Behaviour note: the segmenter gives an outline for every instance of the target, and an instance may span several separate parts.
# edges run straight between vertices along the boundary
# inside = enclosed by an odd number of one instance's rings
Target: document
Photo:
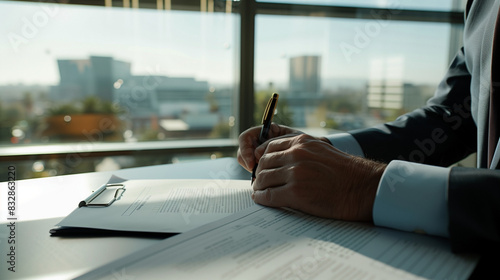
[[[175,233],[184,232],[209,222],[214,221],[254,205],[251,195],[252,191],[249,180],[130,180],[123,182],[124,190],[120,189],[119,197],[110,206],[86,206],[78,208],[60,222],[56,226],[113,230],[120,231]],[[115,196],[115,191],[101,194],[98,199],[110,201],[108,196]]]
[[[275,209],[256,205],[238,213],[182,234],[175,236],[83,275],[77,279],[162,279],[168,276],[169,279],[349,279],[466,279],[475,267],[478,257],[474,255],[456,255],[451,253],[447,240],[439,238],[375,227],[369,224],[346,222],[320,218],[285,209]]]

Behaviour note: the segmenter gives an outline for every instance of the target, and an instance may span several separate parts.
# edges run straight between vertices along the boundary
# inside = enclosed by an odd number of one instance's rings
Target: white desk
[[[17,217],[15,232],[16,260],[15,273],[8,271],[8,255],[10,230],[7,226],[7,182],[0,183],[0,223],[0,279],[66,279],[74,277],[157,242],[159,239],[112,237],[86,238],[68,238],[50,237],[49,230],[64,217],[73,211],[81,200],[102,184],[106,183],[112,174],[128,179],[214,179],[218,180],[237,179],[250,179],[250,174],[240,166],[232,157],[214,160],[126,169],[110,172],[88,173],[17,181],[16,213]]]

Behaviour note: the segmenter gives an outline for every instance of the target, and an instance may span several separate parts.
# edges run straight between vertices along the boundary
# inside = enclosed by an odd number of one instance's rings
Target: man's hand
[[[239,148],[237,153],[237,157],[238,161],[242,167],[251,172],[256,164],[255,151],[258,146],[263,143],[258,143],[259,136],[261,128],[260,126],[248,129],[242,133],[239,137]],[[269,140],[278,137],[288,137],[297,135],[302,134],[302,132],[282,125],[278,125],[273,123],[270,128],[269,135]]]
[[[253,164],[257,161],[256,179],[253,184],[254,192],[252,197],[256,203],[273,207],[287,207],[321,217],[355,221],[372,221],[372,209],[379,181],[387,165],[343,153],[324,140],[303,134],[284,135],[288,130],[278,130],[274,127],[272,137],[283,136],[271,139],[258,147],[255,143],[242,146],[248,148],[257,147],[254,153],[255,157],[244,157],[239,154],[238,159],[247,170],[253,169]],[[249,133],[257,135],[258,131],[250,131]]]

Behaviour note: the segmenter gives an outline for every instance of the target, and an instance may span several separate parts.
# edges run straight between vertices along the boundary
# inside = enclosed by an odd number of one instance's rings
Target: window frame
[[[256,15],[304,16],[367,19],[373,19],[373,13],[386,14],[391,10],[385,8],[355,7],[327,5],[292,4],[263,2],[252,0],[242,0],[240,1],[231,1],[230,5],[225,2],[226,12],[240,14],[239,60],[237,66],[239,73],[239,94],[235,99],[236,127],[229,139],[214,139],[120,143],[81,142],[77,143],[9,146],[0,147],[0,155],[3,161],[31,161],[49,159],[63,159],[76,153],[83,158],[97,158],[107,156],[125,156],[137,154],[168,155],[197,152],[202,153],[209,153],[218,152],[235,154],[238,146],[237,135],[255,124],[253,119],[254,111],[254,78],[255,56],[255,21]],[[391,20],[417,22],[425,22],[448,23],[459,29],[463,28],[464,20],[463,11],[439,11],[402,9],[395,13],[391,13]],[[97,0],[93,1],[67,1],[59,5],[74,4],[82,4],[100,6],[116,6],[116,0]],[[218,12],[214,8],[218,0],[201,0],[199,10],[196,6],[185,8],[189,10],[198,10],[202,12]],[[158,8],[167,9],[171,8],[171,0],[158,0]],[[125,7],[125,3],[131,0],[124,0],[124,8],[138,8],[131,5]],[[27,2],[41,2],[37,0],[20,0]],[[450,46],[450,50],[460,43],[455,41],[456,45]],[[46,1],[53,3],[58,1]]]

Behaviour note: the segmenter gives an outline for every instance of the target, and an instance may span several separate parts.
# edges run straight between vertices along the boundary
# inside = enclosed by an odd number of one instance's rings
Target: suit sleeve
[[[470,74],[466,68],[463,48],[457,55],[436,91],[435,96],[422,108],[402,116],[395,121],[374,128],[356,131],[351,133],[359,144],[365,156],[372,159],[384,162],[389,162],[396,159],[439,166],[449,166],[476,150],[477,144],[477,129],[471,115]],[[448,232],[453,252],[493,252],[500,249],[500,170],[494,170],[453,167],[449,173],[447,194],[448,222]]]
[[[449,235],[451,242],[453,252],[497,252],[500,248],[500,170],[481,169],[457,167],[451,169],[449,180],[448,199],[449,223]]]
[[[477,142],[476,137],[477,129],[471,114],[471,107],[470,86],[471,76],[466,67],[463,48],[458,53],[442,81],[439,85],[433,98],[428,101],[426,106],[404,115],[392,122],[372,128],[350,132],[360,145],[364,153],[364,157],[387,163],[395,159],[439,166],[448,166],[462,159],[468,155],[476,151]]]

